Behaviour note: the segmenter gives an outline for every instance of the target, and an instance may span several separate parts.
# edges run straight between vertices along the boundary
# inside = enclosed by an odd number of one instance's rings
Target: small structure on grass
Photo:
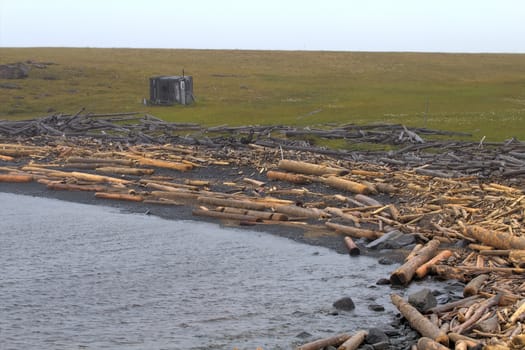
[[[177,104],[188,105],[194,102],[193,89],[193,80],[192,76],[183,76],[156,76],[150,78],[150,103],[157,105],[170,105]]]

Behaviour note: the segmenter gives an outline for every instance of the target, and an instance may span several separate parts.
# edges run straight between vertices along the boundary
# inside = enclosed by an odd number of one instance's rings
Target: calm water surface
[[[327,336],[342,331],[352,331],[388,322],[393,311],[389,301],[389,287],[374,287],[376,280],[389,275],[375,259],[363,256],[355,258],[262,233],[243,229],[223,228],[214,224],[185,221],[170,221],[145,215],[122,213],[115,209],[19,195],[0,193],[0,349],[234,349],[254,349],[259,346],[265,349],[291,349],[302,341],[295,336],[304,330],[318,337]],[[331,303],[343,296],[351,296],[356,304],[355,311],[331,315]],[[369,311],[367,306],[373,302],[385,305],[387,314]]]

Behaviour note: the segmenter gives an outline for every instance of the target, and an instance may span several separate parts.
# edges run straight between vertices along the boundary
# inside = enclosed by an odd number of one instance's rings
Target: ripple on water
[[[10,194],[0,193],[0,265],[3,269],[0,279],[0,327],[5,348],[70,349],[74,347],[124,349],[164,348],[177,349],[231,349],[236,346],[242,349],[291,349],[299,340],[295,336],[303,331],[319,336],[327,336],[340,331],[353,331],[387,322],[392,309],[388,300],[389,287],[367,288],[386,275],[374,260],[365,256],[350,258],[322,248],[309,246],[266,234],[242,229],[222,228],[214,224],[184,221],[169,221],[150,216],[120,213],[114,209]],[[349,295],[356,301],[356,311],[331,315],[331,305],[337,298]],[[369,311],[367,306],[372,300],[387,307],[387,314],[380,314]]]

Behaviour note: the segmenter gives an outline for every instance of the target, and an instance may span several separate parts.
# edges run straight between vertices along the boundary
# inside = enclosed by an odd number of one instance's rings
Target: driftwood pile
[[[166,127],[165,123],[151,117],[110,116],[117,126],[115,118],[135,118],[135,127],[126,126],[127,137],[120,126],[104,129],[105,118],[76,114],[22,122],[0,123],[0,130],[5,136],[0,144],[0,182],[37,182],[51,190],[90,191],[98,198],[143,202],[159,205],[192,205],[193,214],[248,225],[287,225],[324,230],[329,234],[341,234],[350,252],[360,252],[354,241],[373,241],[393,232],[415,235],[419,243],[407,257],[406,262],[390,275],[391,284],[406,285],[429,274],[465,282],[464,299],[438,306],[423,314],[397,294],[392,294],[392,302],[409,322],[422,336],[417,345],[417,349],[469,349],[479,345],[487,349],[521,349],[525,347],[525,332],[522,323],[525,318],[525,183],[520,176],[505,177],[505,172],[522,170],[521,156],[525,151],[524,144],[515,140],[497,145],[470,144],[466,151],[462,148],[448,148],[445,152],[427,157],[422,153],[424,143],[410,144],[403,152],[379,157],[373,162],[366,161],[367,153],[355,154],[344,152],[336,155],[267,144],[269,139],[257,140],[257,130],[242,136],[250,139],[226,142],[229,136],[220,136],[212,145],[160,142],[166,138],[174,141],[188,138],[173,133],[178,127],[198,130],[192,125]],[[330,345],[345,349],[356,349],[366,337],[366,331],[351,336],[345,334],[303,345],[300,349],[318,349]],[[415,167],[408,161],[396,165],[396,154],[413,155],[417,151],[418,160]],[[459,163],[480,165],[476,169],[490,169],[488,173],[457,170]],[[457,155],[470,150],[470,162]],[[503,168],[492,168],[492,162],[506,162]],[[80,137],[82,132],[88,133],[91,137]]]

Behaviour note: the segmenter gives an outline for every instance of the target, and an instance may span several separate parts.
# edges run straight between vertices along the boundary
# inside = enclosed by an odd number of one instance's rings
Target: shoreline
[[[147,143],[95,138],[54,136],[47,135],[21,139],[6,139],[0,150],[0,191],[54,198],[90,204],[102,204],[135,213],[149,213],[163,218],[213,222],[225,225],[245,226],[304,243],[328,248],[345,255],[344,237],[350,237],[360,243],[386,241],[391,247],[365,251],[367,255],[385,257],[388,263],[402,262],[409,251],[413,257],[395,270],[385,266],[385,284],[403,288],[400,292],[393,290],[392,301],[411,326],[425,338],[429,337],[443,344],[462,341],[455,335],[464,333],[477,344],[487,344],[492,334],[499,331],[507,344],[511,344],[513,334],[521,331],[521,324],[515,324],[523,312],[519,302],[525,298],[525,252],[525,231],[522,223],[525,218],[525,171],[520,157],[525,157],[525,144],[516,140],[496,145],[470,145],[465,150],[460,142],[438,154],[421,142],[404,147],[404,152],[359,153],[321,152],[310,148],[239,142],[224,138],[219,139],[222,144],[205,138],[206,143],[193,145],[157,142]],[[425,281],[426,275],[467,285],[479,275],[486,276],[482,285],[475,288],[476,304],[481,308],[490,302],[491,312],[511,316],[508,320],[495,320],[498,328],[477,333],[471,329],[483,320],[466,321],[457,315],[467,311],[445,304],[429,314],[425,311],[407,312],[407,304],[399,294],[405,295],[407,286],[416,279]],[[421,322],[427,325],[429,316],[439,325],[420,329]],[[452,299],[471,305],[469,299],[454,294]],[[83,120],[77,116],[65,117],[66,123]],[[401,330],[395,336],[404,337]]]

